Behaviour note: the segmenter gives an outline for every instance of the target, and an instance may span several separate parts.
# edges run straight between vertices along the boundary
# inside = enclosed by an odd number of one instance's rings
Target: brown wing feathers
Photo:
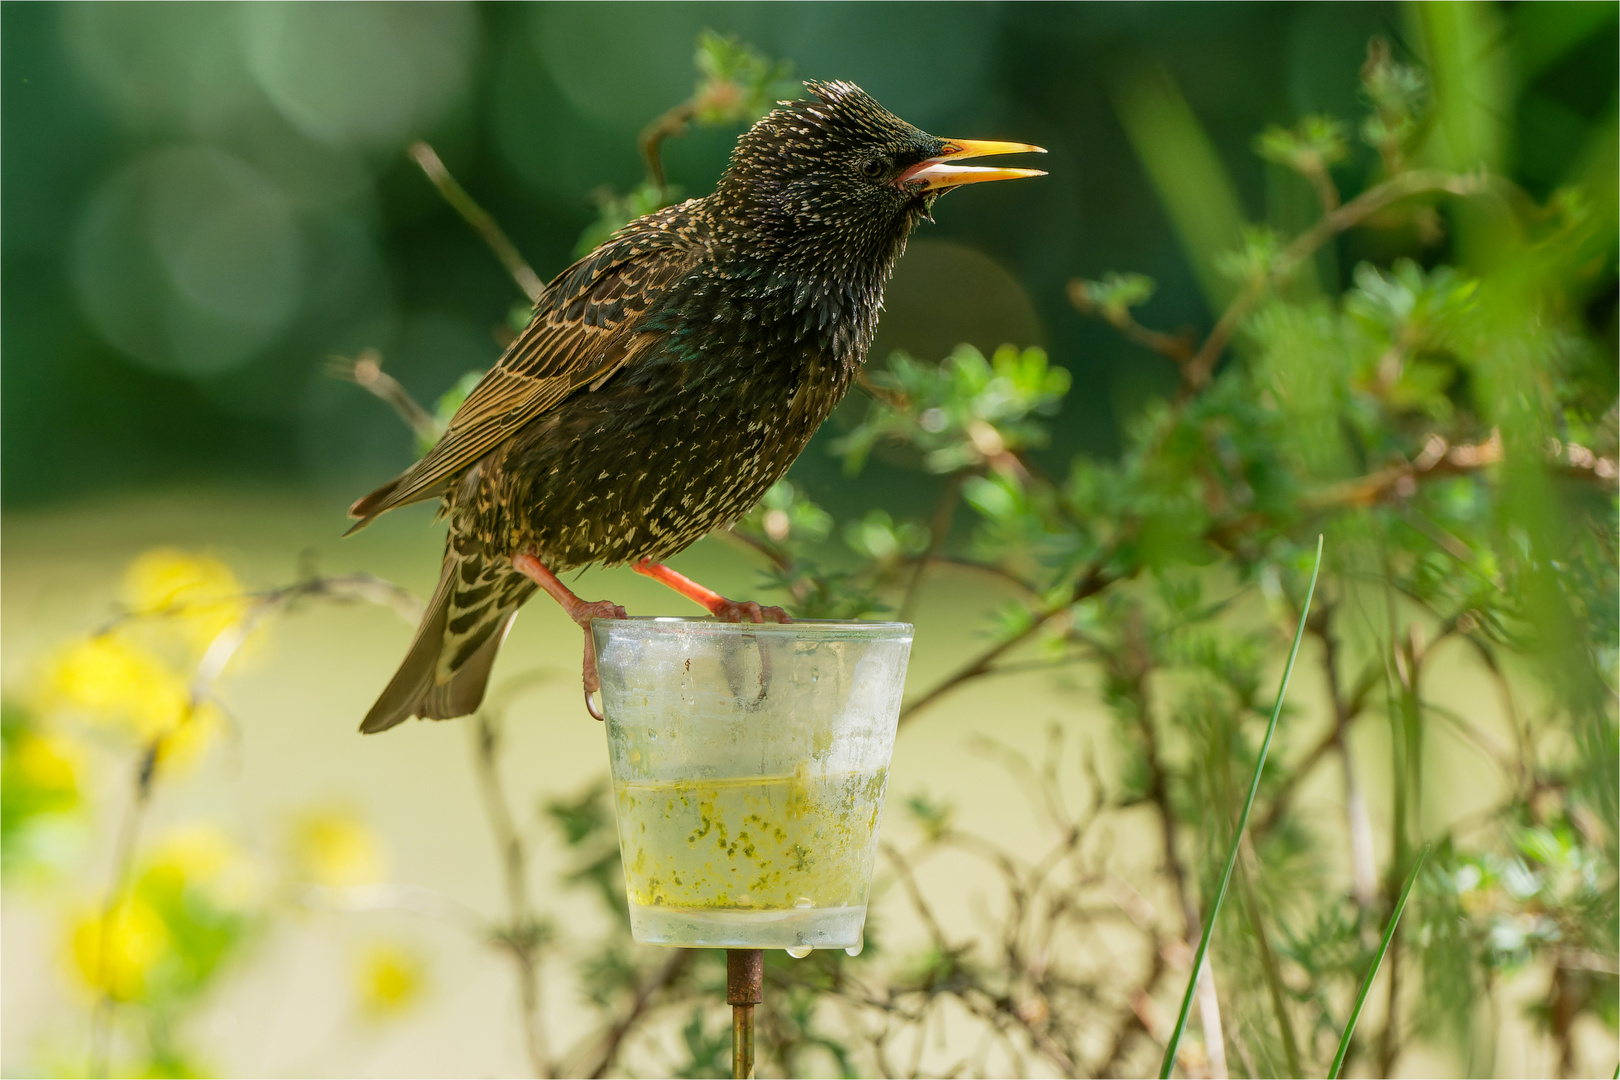
[[[653,298],[697,262],[699,252],[669,212],[575,264],[556,278],[539,301],[535,318],[465,401],[432,451],[400,476],[355,502],[348,513],[359,520],[348,532],[354,532],[388,509],[441,495],[451,480],[511,435],[580,388],[597,386],[635,354],[634,326]]]

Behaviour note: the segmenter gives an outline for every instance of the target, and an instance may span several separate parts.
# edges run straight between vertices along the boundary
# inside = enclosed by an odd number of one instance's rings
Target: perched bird
[[[425,458],[351,507],[356,530],[393,507],[438,497],[450,530],[438,585],[404,662],[363,721],[362,732],[383,731],[412,716],[441,719],[469,714],[479,706],[498,649],[519,607],[540,587],[585,630],[584,684],[587,708],[601,718],[590,697],[598,689],[589,620],[625,617],[621,606],[576,597],[556,575],[591,564],[624,564],[671,586],[725,620],[787,621],[781,609],[728,600],[660,564],[708,533],[738,520],[782,476],[851,385],[873,338],[887,281],[912,230],[944,191],[972,182],[1044,175],[1036,170],[959,166],[956,159],[1041,149],[1024,144],[936,138],[899,119],[850,82],[811,83],[809,99],[782,103],[741,137],[713,194],[661,210],[630,223],[547,285],[530,323],[456,413],[441,440]]]

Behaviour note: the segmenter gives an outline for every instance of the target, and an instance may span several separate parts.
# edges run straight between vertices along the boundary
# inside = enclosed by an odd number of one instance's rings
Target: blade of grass
[[[1329,1074],[1330,1080],[1337,1080],[1351,1044],[1352,1036],[1370,989],[1392,940],[1410,893],[1432,845],[1427,843],[1420,853],[1407,879],[1387,925],[1381,942],[1361,985],[1353,1008],[1348,1020]]]
[[[1191,974],[1176,1023],[1167,1044],[1159,1075],[1164,1080],[1170,1076],[1218,915],[1228,889],[1244,831],[1248,822],[1300,646],[1319,574],[1323,548],[1323,538],[1319,535],[1313,574],[1264,740],[1261,745],[1245,803],[1230,843],[1224,867],[1211,909],[1203,924],[1201,938],[1193,961]]]

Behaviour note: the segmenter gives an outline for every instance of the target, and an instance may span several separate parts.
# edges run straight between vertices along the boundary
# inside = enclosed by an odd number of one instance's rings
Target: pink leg
[[[532,553],[525,552],[512,556],[513,568],[532,579],[556,601],[584,632],[583,686],[587,711],[600,722],[605,717],[592,701],[592,695],[600,690],[600,682],[596,665],[590,624],[593,618],[622,619],[627,617],[624,608],[609,601],[584,601],[571,591]]]
[[[752,601],[741,602],[730,600],[662,564],[643,561],[634,565],[635,572],[648,576],[671,588],[704,607],[722,621],[733,622],[749,621],[756,624],[766,622],[787,623],[792,620],[782,608],[774,606],[764,606]]]

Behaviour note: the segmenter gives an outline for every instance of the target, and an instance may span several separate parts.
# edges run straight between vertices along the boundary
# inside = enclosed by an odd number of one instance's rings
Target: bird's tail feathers
[[[384,731],[415,715],[433,720],[467,716],[481,705],[496,655],[516,615],[517,609],[535,590],[532,582],[501,564],[488,562],[478,550],[458,551],[454,537],[447,549],[438,585],[403,663],[368,713],[359,730],[366,734]]]
[[[440,496],[444,493],[447,481],[423,482],[417,477],[422,463],[418,462],[397,477],[354,502],[348,512],[350,517],[359,519],[343,535],[348,536],[360,530],[381,514],[397,507]]]

